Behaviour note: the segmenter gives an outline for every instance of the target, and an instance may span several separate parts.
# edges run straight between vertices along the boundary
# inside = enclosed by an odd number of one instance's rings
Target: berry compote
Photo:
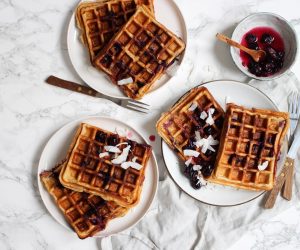
[[[250,72],[255,75],[259,77],[265,77],[270,76],[276,73],[283,67],[284,55],[285,54],[284,47],[284,43],[282,38],[279,33],[272,28],[268,27],[256,27],[247,32],[242,38],[241,44],[251,49],[258,50],[260,49],[266,51],[266,57],[259,62],[255,62],[250,55],[242,51],[241,50],[240,55],[242,62],[243,66],[247,67]]]

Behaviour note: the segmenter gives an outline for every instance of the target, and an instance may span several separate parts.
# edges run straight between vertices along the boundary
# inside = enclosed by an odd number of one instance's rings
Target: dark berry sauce
[[[261,61],[257,63],[246,53],[241,50],[240,55],[242,62],[243,66],[247,67],[250,72],[255,75],[259,77],[265,77],[270,76],[276,73],[283,67],[284,55],[284,43],[282,38],[278,32],[273,29],[269,27],[257,27],[252,29],[245,34],[242,39],[241,44],[248,48],[258,50],[260,49],[266,51],[266,57]]]

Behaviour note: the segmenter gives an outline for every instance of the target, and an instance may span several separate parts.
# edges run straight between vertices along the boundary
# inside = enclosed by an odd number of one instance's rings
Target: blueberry
[[[204,128],[204,131],[206,135],[211,135],[213,130],[211,126],[208,126]]]
[[[221,128],[223,124],[223,122],[222,118],[220,118],[216,120],[215,123],[218,128]]]
[[[266,50],[267,54],[267,58],[268,56],[275,60],[279,60],[279,57],[275,49],[271,47],[267,47]]]
[[[270,44],[274,41],[274,37],[271,35],[267,33],[264,33],[261,38],[261,42],[263,43]]]
[[[278,54],[277,55],[280,60],[283,60],[285,54],[284,51],[280,51],[276,53]]]
[[[106,134],[100,131],[99,130],[96,134],[96,138],[95,136],[96,141],[97,141],[101,143],[105,143],[106,138]]]
[[[202,174],[204,177],[208,177],[212,174],[213,170],[213,165],[206,165],[208,166],[203,166],[201,170]]]
[[[258,44],[256,43],[248,43],[248,47],[249,49],[258,50],[260,49]]]
[[[214,152],[210,150],[207,150],[205,154],[208,158],[210,156],[213,155]]]
[[[200,189],[201,188],[201,184],[197,179],[192,181],[191,180],[191,184],[194,189]]]
[[[110,136],[107,140],[108,145],[113,146],[117,145],[119,141],[117,137],[118,136]]]
[[[188,143],[182,148],[185,149],[189,149],[194,150],[196,148],[194,144],[193,139],[189,139]]]
[[[253,74],[257,76],[262,76],[263,72],[263,70],[260,64],[253,61],[251,61],[248,65],[249,71]]]
[[[248,33],[245,38],[249,45],[249,43],[256,43],[258,39],[254,34],[250,33]]]
[[[275,64],[273,63],[266,63],[264,66],[264,71],[268,74],[269,74],[273,73],[275,68]]]

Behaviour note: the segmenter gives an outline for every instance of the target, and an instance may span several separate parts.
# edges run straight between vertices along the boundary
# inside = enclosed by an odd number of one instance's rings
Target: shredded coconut
[[[262,164],[258,165],[258,169],[261,171],[265,170],[268,166],[269,161],[268,163],[268,161],[264,161]]]
[[[191,150],[187,149],[183,151],[184,155],[185,156],[189,156],[198,157],[200,153],[194,150]]]
[[[126,148],[124,148],[121,154],[111,161],[114,164],[120,164],[126,161],[126,160],[128,156],[129,151],[131,147],[129,144]]]
[[[99,158],[102,158],[110,155],[109,154],[108,152],[104,152],[99,154]]]
[[[197,103],[193,102],[189,108],[188,110],[190,111],[194,111],[197,107],[198,106]]]
[[[133,82],[133,80],[130,76],[129,78],[123,79],[117,82],[118,85],[126,85]]]
[[[131,167],[137,170],[140,170],[143,166],[135,162],[131,162],[129,161],[127,162],[123,162],[121,165],[121,166],[123,169],[127,169],[127,168]]]

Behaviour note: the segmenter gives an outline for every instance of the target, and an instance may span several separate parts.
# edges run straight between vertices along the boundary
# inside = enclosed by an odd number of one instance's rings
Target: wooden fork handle
[[[216,36],[219,40],[224,42],[230,45],[240,49],[246,52],[252,51],[250,50],[246,47],[232,40],[226,36],[222,34],[218,33],[217,32]]]
[[[66,89],[73,91],[91,96],[96,96],[98,92],[93,89],[89,87],[80,85],[74,82],[69,81],[50,75],[46,80],[47,83],[54,86]]]
[[[270,192],[268,197],[265,203],[264,207],[268,209],[273,208],[274,205],[277,198],[278,194],[282,188],[289,170],[292,165],[293,167],[294,161],[294,160],[288,157],[287,156],[283,167],[283,168],[280,173],[276,180],[276,182],[273,188]]]
[[[294,165],[294,161],[295,160],[291,159],[290,164],[286,177],[282,194],[283,198],[288,199],[286,200],[291,200],[292,196],[293,181],[294,175],[294,169],[295,169]]]

